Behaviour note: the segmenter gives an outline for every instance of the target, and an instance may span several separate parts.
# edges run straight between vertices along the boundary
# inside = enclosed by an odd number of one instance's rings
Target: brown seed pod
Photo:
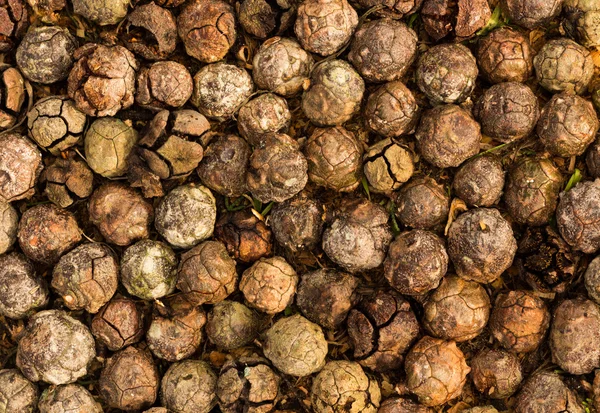
[[[89,197],[93,189],[93,173],[85,161],[79,159],[74,151],[68,151],[63,156],[52,159],[51,162],[42,173],[42,181],[46,181],[46,187],[44,191],[49,200],[61,208],[65,208],[71,205],[77,200]]]
[[[584,275],[585,285],[589,297],[597,303],[600,303],[600,258],[596,257],[589,263]]]
[[[595,253],[600,247],[600,210],[597,206],[600,201],[600,180],[581,182],[567,192],[561,192],[556,214],[557,225],[563,239],[576,250],[589,254]]]
[[[415,60],[417,52],[417,34],[403,22],[386,18],[369,21],[361,26],[354,35],[348,59],[367,82],[375,82],[393,81],[402,78]]]
[[[28,258],[40,263],[50,265],[55,264],[63,254],[73,248],[81,239],[81,231],[75,218],[72,213],[61,209],[52,204],[41,204],[33,207],[24,212],[20,221],[17,235],[21,249]]]
[[[112,0],[101,2],[96,1],[98,0],[72,0],[74,13],[80,15],[89,20],[101,26],[118,24],[127,15],[128,7],[130,4],[130,0]]]
[[[489,325],[492,334],[505,349],[517,352],[529,352],[535,350],[542,341],[550,322],[550,314],[544,302],[534,294],[526,291],[510,291],[506,293],[501,293],[494,304]]]
[[[444,278],[438,288],[430,294],[424,304],[424,313],[423,322],[424,326],[433,336],[448,340],[454,340],[458,342],[466,341],[478,336],[483,330],[488,322],[490,311],[490,298],[483,286],[473,281],[466,281],[454,275],[449,275]]]
[[[272,411],[280,395],[279,386],[281,380],[278,374],[274,372],[267,360],[260,357],[241,357],[241,358],[227,362],[221,370],[217,383],[216,390],[220,408],[223,413],[233,413],[244,412],[255,413]]]
[[[308,163],[308,175],[312,183],[341,192],[350,192],[358,188],[362,175],[362,162],[363,146],[353,133],[341,126],[326,128],[316,128],[307,141],[304,150]]]
[[[501,160],[497,157],[493,155],[478,156],[467,161],[456,171],[452,187],[457,196],[471,206],[480,207],[489,207],[495,204],[499,201],[502,194],[505,182],[505,172]]]
[[[450,200],[447,193],[441,185],[431,178],[427,177],[415,177],[406,184],[402,186],[396,197],[396,206],[395,215],[401,223],[407,226],[418,229],[430,229],[438,226],[446,221],[448,214]]]
[[[91,222],[96,225],[103,237],[109,242],[117,245],[126,246],[139,239],[147,238],[149,234],[149,227],[154,217],[153,207],[136,191],[124,185],[114,182],[109,182],[96,189],[90,198],[88,206],[89,217]]]
[[[54,23],[58,21],[60,13],[66,6],[68,0],[27,0],[27,2],[33,10],[35,16],[40,18],[41,21],[45,23]]]
[[[149,350],[130,346],[121,350],[108,359],[101,373],[98,385],[100,395],[108,406],[116,409],[127,410],[140,410],[153,404],[156,400],[159,383],[158,372]]]
[[[476,118],[481,124],[482,133],[501,142],[510,142],[529,136],[534,129],[539,116],[539,106],[536,96],[528,86],[515,82],[505,82],[493,86],[486,91],[477,103],[474,112]]]
[[[312,123],[318,126],[331,126],[340,125],[351,119],[353,115],[359,111],[365,88],[364,81],[347,61],[333,59],[324,61],[315,67],[311,74],[310,85],[303,95],[302,100],[302,110]]]
[[[67,29],[55,26],[43,26],[39,27],[32,27],[23,38],[18,47],[16,53],[16,61],[19,68],[25,77],[34,82],[45,84],[51,84],[66,79],[73,64],[73,54],[78,45],[77,42]]]
[[[298,16],[294,28],[295,34],[304,49],[311,52],[326,56],[332,55],[339,50],[349,41],[357,26],[358,22],[358,16],[356,12],[346,0],[310,0],[302,2],[298,8]]]
[[[186,294],[187,298],[197,304],[215,304],[223,300],[236,290],[237,276],[235,261],[228,255],[225,245],[218,241],[205,241],[182,254],[177,273],[177,288]]]
[[[162,199],[156,210],[155,226],[160,235],[176,248],[190,248],[212,236],[216,219],[216,201],[209,189],[200,185],[192,184],[177,186]]]
[[[70,411],[77,411],[89,413],[103,413],[102,406],[97,402],[89,391],[83,386],[76,384],[67,384],[48,388],[41,395],[38,406],[41,413],[67,413]]]
[[[87,374],[88,366],[96,356],[95,343],[92,335],[86,326],[63,311],[57,310],[47,310],[39,312],[30,318],[27,326],[21,336],[17,349],[16,364],[24,375],[33,382],[42,381],[55,385],[71,383]]]
[[[19,217],[16,209],[10,204],[0,199],[0,254],[3,254],[10,249],[16,240],[19,220]]]
[[[5,317],[13,319],[21,319],[29,316],[48,303],[48,288],[44,279],[37,275],[33,265],[21,254],[14,252],[8,254],[0,255],[0,314]]]
[[[135,81],[135,74],[138,67],[138,62],[130,51],[121,46],[107,46],[89,43],[75,50],[73,57],[77,60],[68,78],[68,96],[74,100],[78,109],[90,116],[114,116],[119,110],[128,108],[134,103]]]
[[[519,31],[508,26],[504,26],[494,30],[484,37],[480,38],[478,46],[477,61],[479,68],[484,76],[492,83],[511,82],[524,82],[533,74],[533,54],[528,38]]]
[[[251,343],[255,339],[259,332],[259,318],[253,311],[244,305],[234,301],[224,300],[214,305],[208,314],[208,320],[206,326],[206,333],[210,341],[219,348],[227,351],[239,348]]]
[[[468,48],[461,44],[448,43],[434,46],[427,50],[421,57],[417,65],[416,74],[418,88],[435,104],[448,103],[461,103],[469,97],[474,88],[478,72],[476,60]]]
[[[439,406],[459,396],[466,382],[466,377],[470,371],[463,354],[454,341],[446,341],[426,336],[413,346],[407,355],[404,367],[406,372],[408,390],[417,396],[420,403],[426,406]]]
[[[540,2],[536,0],[501,0],[502,10],[507,18],[513,23],[528,29],[532,29],[543,26],[560,13],[562,2],[561,0],[551,0]]]
[[[534,66],[538,83],[547,90],[554,93],[559,92],[564,92],[581,94],[585,91],[593,76],[594,68],[594,63],[590,52],[585,48],[572,40],[565,38],[560,38],[547,41],[542,48],[534,58]],[[557,0],[553,2],[560,4]]]
[[[482,349],[471,361],[471,373],[474,384],[478,391],[491,398],[496,399],[503,399],[512,396],[518,388],[522,380],[522,374],[520,361],[515,354],[501,349]]]
[[[296,297],[296,303],[305,317],[314,322],[327,329],[334,330],[341,326],[350,310],[358,299],[357,295],[355,291],[358,285],[358,279],[349,274],[333,270],[320,269],[315,271],[304,274],[301,278]]]
[[[151,66],[142,68],[138,75],[136,101],[139,105],[160,108],[168,107],[177,108],[182,106],[188,101],[192,94],[194,85],[193,86],[192,76],[184,65],[173,61],[162,61],[151,64]]]
[[[272,232],[263,220],[258,219],[249,209],[224,213],[215,226],[215,238],[225,244],[228,253],[237,260],[247,263],[251,263],[263,257],[271,255],[273,247]]]
[[[249,101],[242,106],[239,111],[237,122],[238,129],[240,133],[248,142],[251,146],[259,146],[263,141],[265,135],[272,133],[286,133],[289,127],[291,116],[286,100],[272,93],[265,93]]]
[[[449,260],[443,240],[432,232],[421,230],[413,230],[400,233],[390,245],[384,265],[385,276],[391,286],[401,293],[408,295],[420,295],[437,288],[442,278],[447,272]]]
[[[403,355],[417,338],[420,331],[419,324],[408,302],[395,292],[379,291],[362,299],[358,306],[350,311],[347,322],[348,333],[354,352],[354,358],[363,366],[376,371],[383,371],[396,370],[402,366]]]
[[[223,59],[236,41],[235,17],[233,8],[229,3],[219,0],[210,0],[208,1],[192,1],[183,7],[177,19],[178,33],[183,42],[188,55],[204,63],[213,63]]]
[[[550,346],[552,353],[552,361],[568,373],[577,375],[589,373],[600,366],[600,308],[591,300],[580,298],[563,301],[554,311],[552,325],[549,336]]]
[[[124,45],[130,50],[149,60],[163,60],[172,54],[175,50],[178,39],[176,20],[172,12],[157,5],[153,2],[150,3],[137,5],[127,16],[124,26],[125,30],[121,35]]]
[[[482,137],[480,125],[473,118],[469,112],[457,105],[441,105],[428,110],[423,113],[415,135],[418,145],[419,152],[426,161],[433,165],[441,168],[456,167],[479,152]]]
[[[448,234],[448,253],[458,275],[467,280],[471,280],[483,283],[490,283],[497,279],[503,272],[511,266],[516,252],[517,246],[511,226],[501,215],[497,209],[476,208],[461,214],[451,225]]]
[[[179,6],[186,2],[184,1],[186,0],[154,0],[154,2],[160,6],[168,8],[174,8]]]
[[[16,134],[4,134],[0,136],[0,175],[2,178],[0,181],[0,201],[9,202],[30,198],[35,192],[34,188],[38,178],[43,168],[42,160],[42,156],[37,147],[24,137]]]
[[[314,379],[311,390],[311,403],[315,413],[327,413],[333,411],[352,411],[368,413],[377,413],[381,396],[377,380],[369,378],[358,363],[342,360],[328,362]]]
[[[393,237],[388,221],[389,216],[386,210],[381,206],[365,199],[348,199],[336,210],[336,214],[331,223],[324,231],[322,241],[322,248],[330,259],[351,273],[376,268],[383,263],[387,249]]]
[[[52,272],[52,286],[64,300],[66,306],[72,310],[84,309],[88,312],[94,314],[111,299],[117,289],[119,270],[117,259],[109,247],[103,244],[95,243],[88,243],[80,246],[62,256]]]
[[[504,200],[508,211],[517,223],[525,225],[536,226],[545,225],[554,216],[559,194],[562,188],[563,179],[560,171],[550,159],[538,158],[524,158],[515,164],[509,172],[504,195]]]
[[[300,46],[296,40],[290,38],[274,37],[263,42],[255,55],[252,64],[253,68],[252,72],[254,81],[258,88],[268,90],[287,97],[293,96],[302,90],[304,85],[308,80],[314,64],[314,58]]]
[[[70,147],[78,144],[82,136],[86,126],[87,118],[85,114],[77,109],[73,101],[64,96],[51,96],[37,101],[31,110],[27,113],[27,121],[28,135],[42,148],[47,150],[52,154],[56,156]]]
[[[546,150],[553,155],[567,157],[581,155],[594,140],[600,125],[597,115],[591,103],[585,99],[569,93],[561,93],[553,96],[543,108],[537,127],[537,133]]]
[[[0,52],[4,53],[9,52],[22,37],[29,26],[29,14],[23,0],[0,0]]]
[[[589,147],[587,151],[586,157],[586,161],[587,171],[590,176],[594,178],[600,178],[600,141],[596,139]]]
[[[270,134],[264,138],[264,144],[254,149],[249,162],[249,167],[246,179],[247,186],[253,197],[262,202],[282,202],[293,197],[304,188],[308,180],[308,169],[307,160],[299,149],[299,143],[286,134]]]
[[[224,196],[231,197],[238,197],[247,191],[246,184],[246,174],[251,153],[250,147],[246,141],[238,136],[230,134],[220,136],[208,145],[201,162],[196,170],[201,182],[212,190]]]
[[[410,399],[406,398],[392,396],[382,402],[380,407],[377,413],[434,413],[434,410],[415,402]]]
[[[6,64],[0,64],[0,93],[2,93],[3,98],[0,104],[0,132],[13,127],[21,115],[22,110],[26,108],[24,104],[26,99],[27,93],[25,85],[25,81],[19,70]]]
[[[198,108],[199,111],[209,118],[219,121],[225,121],[232,117],[251,95],[254,89],[254,85],[250,76],[246,70],[223,62],[205,65],[193,78],[194,84],[194,91],[191,98],[191,103]]]
[[[238,19],[244,31],[260,39],[264,39],[274,32],[279,33],[287,30],[292,25],[296,10],[296,5],[294,1],[282,0],[277,0],[272,2],[265,0],[243,0],[240,5],[238,11]]]
[[[376,6],[384,7],[380,10],[376,10],[374,14],[385,17],[390,17],[396,19],[400,19],[405,16],[411,15],[419,10],[424,0],[359,0],[358,3],[362,7],[370,9]]]
[[[2,406],[4,413],[32,413],[36,411],[39,392],[37,386],[29,381],[20,373],[18,369],[2,369],[0,372],[0,406]]]
[[[285,310],[293,301],[298,281],[298,276],[294,268],[289,265],[284,258],[278,256],[270,258],[262,258],[256,262],[242,274],[239,285],[239,289],[244,295],[244,297],[249,306],[257,309],[268,314],[276,314]]]
[[[126,249],[123,254],[121,260],[121,282],[130,294],[145,300],[154,300],[171,294],[175,290],[176,278],[177,258],[172,249],[162,242],[145,239],[135,243]]]
[[[163,405],[170,411],[185,413],[209,413],[217,402],[217,376],[206,362],[198,360],[185,360],[171,365],[163,377],[161,385],[161,400]]]
[[[320,243],[323,229],[325,211],[323,205],[318,201],[301,192],[301,193],[290,199],[281,203],[275,204],[270,214],[269,223],[276,240],[281,245],[292,252],[297,252],[301,250],[310,250]]]
[[[277,369],[286,374],[298,377],[307,376],[322,369],[325,364],[328,346],[321,328],[300,315],[295,315],[281,318],[270,327],[265,334],[263,349],[265,357],[270,360]]]
[[[111,117],[105,117],[96,120],[91,124],[85,135],[84,147],[86,159],[91,169],[95,172],[107,178],[113,178],[123,176],[127,170],[127,160],[133,149],[138,139],[138,135],[137,131],[127,124],[119,119]]]
[[[600,46],[600,30],[597,23],[600,10],[600,5],[593,1],[569,0],[563,1],[563,9],[566,17],[565,26],[569,27],[574,33],[579,43],[586,47],[591,48]]]
[[[109,301],[94,317],[91,324],[91,330],[97,341],[102,343],[107,346],[110,351],[117,351],[125,347],[138,342],[144,337],[144,331],[143,314],[141,310],[134,301],[128,298],[118,297]]]
[[[416,125],[420,114],[420,110],[412,93],[401,81],[392,81],[384,84],[369,95],[367,101],[364,111],[365,123],[371,130],[383,136],[391,138],[398,137],[404,134],[410,133]]]
[[[567,387],[559,374],[552,372],[542,372],[533,373],[524,384],[516,398],[516,402],[514,406],[515,413],[529,413],[546,412],[557,413],[566,411],[572,413],[585,413],[584,407],[581,404],[575,392]]]
[[[184,294],[177,294],[167,298],[162,304],[155,304],[155,312],[146,334],[146,342],[155,357],[173,362],[187,358],[194,354],[200,346],[202,338],[202,328],[206,322],[206,315],[202,308],[189,301]]]

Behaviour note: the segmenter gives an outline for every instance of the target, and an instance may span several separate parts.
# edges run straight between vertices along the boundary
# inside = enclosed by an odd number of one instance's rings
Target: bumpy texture
[[[367,149],[363,159],[363,172],[369,184],[372,188],[373,192],[389,193],[397,189],[412,176],[414,169],[413,155],[409,148],[396,143],[390,139],[383,139]]]
[[[43,172],[41,176],[46,183],[44,192],[50,201],[62,208],[66,208],[72,205],[75,201],[89,197],[92,193],[93,187],[94,174],[85,161],[74,151],[62,152],[61,156],[54,158]]]
[[[132,150],[138,139],[138,133],[134,128],[119,119],[110,117],[106,117],[93,121],[85,135],[84,145],[85,153],[88,164],[93,171],[107,178],[114,178],[124,175],[127,170],[127,160]]]
[[[552,372],[538,372],[531,376],[524,384],[516,399],[516,402],[514,407],[515,413],[559,413],[563,412],[576,413],[584,413],[585,409],[580,403],[575,393],[565,385],[560,375]]]
[[[276,368],[286,374],[299,377],[307,376],[322,369],[325,364],[325,359],[328,349],[327,343],[320,327],[297,314],[292,316],[279,319],[265,334],[263,349],[264,354],[273,364]]]
[[[7,318],[16,319],[22,319],[32,314],[37,310],[47,304],[49,296],[48,289],[46,282],[36,274],[33,265],[22,255],[18,253],[9,253],[11,254],[0,255],[0,314]]]
[[[16,369],[5,369],[0,371],[0,410],[4,413],[32,413],[36,411],[38,399],[38,387],[28,380]]]
[[[35,192],[34,187],[43,168],[41,153],[34,144],[24,137],[16,134],[4,134],[0,136],[0,177],[0,201],[9,202],[30,198]]]
[[[231,350],[247,345],[255,339],[259,329],[259,318],[254,311],[242,304],[235,301],[224,300],[214,305],[209,313],[206,326],[206,333],[210,341],[220,349]]]
[[[365,123],[371,130],[383,136],[393,138],[409,133],[413,130],[417,122],[420,112],[418,105],[411,91],[400,81],[393,81],[384,84],[369,95],[364,111]]]
[[[600,211],[597,207],[600,200],[600,180],[581,182],[576,185],[570,191],[561,193],[556,213],[557,226],[564,240],[575,249],[583,252],[589,254],[595,253],[600,247]]]
[[[237,119],[237,124],[240,134],[253,146],[259,146],[265,135],[272,133],[286,133],[291,120],[291,114],[286,100],[272,93],[264,93],[244,104],[240,109]]]
[[[473,90],[478,72],[476,60],[469,50],[461,44],[440,44],[432,47],[423,54],[418,63],[416,73],[417,84],[420,90],[435,104],[446,103],[460,103],[467,99]]]
[[[476,157],[466,162],[456,171],[452,187],[457,196],[469,205],[479,207],[490,207],[498,202],[502,194],[505,182],[505,172],[501,160],[497,157],[493,155],[485,155]]]
[[[547,24],[551,19],[559,14],[561,9],[562,4],[562,0],[501,0],[502,9],[505,14],[513,23],[528,29],[533,29]]]
[[[217,0],[192,1],[182,8],[177,20],[178,33],[184,44],[187,54],[205,63],[212,63],[223,59],[236,40],[235,16],[233,8],[228,2]]]
[[[354,134],[341,126],[329,128],[316,128],[305,144],[304,152],[308,162],[308,176],[313,183],[341,192],[350,192],[358,187],[362,174],[362,161],[363,147]]]
[[[132,299],[119,297],[113,299],[96,314],[91,323],[91,330],[97,341],[102,343],[107,346],[110,351],[117,351],[142,339],[144,331],[143,312]]]
[[[332,55],[343,47],[350,39],[358,23],[358,16],[356,12],[346,0],[308,0],[301,3],[298,9],[298,16],[294,28],[295,34],[305,50],[325,56]]]
[[[554,93],[559,92],[567,92],[580,94],[584,92],[593,76],[594,64],[591,54],[586,48],[569,39],[563,38],[547,41],[534,59],[534,65],[537,79],[540,85],[549,91]]]
[[[484,37],[480,39],[478,46],[478,52],[477,57],[478,65],[482,73],[491,83],[512,82],[524,82],[532,75],[533,69],[533,53],[528,38],[520,32],[507,26],[505,26],[494,30]]]
[[[376,413],[381,397],[379,386],[376,380],[371,380],[357,363],[346,361],[330,361],[313,380],[311,392],[312,407],[316,413],[327,413],[337,411],[342,411],[352,413]]]
[[[498,295],[490,319],[489,325],[492,334],[501,345],[508,350],[523,353],[535,350],[542,341],[549,326],[550,320],[550,314],[543,300],[530,292],[519,290]]]
[[[161,399],[162,403],[168,410],[183,413],[208,413],[217,403],[216,391],[217,385],[217,376],[206,362],[197,360],[187,360],[181,362],[172,364],[163,377],[161,385]]]
[[[364,81],[348,62],[341,60],[327,60],[315,67],[311,74],[310,85],[303,95],[302,102],[302,109],[307,117],[318,126],[332,126],[341,124],[347,121],[359,111],[365,88]]]
[[[301,192],[300,194],[282,203],[276,204],[272,209],[270,217],[270,225],[276,240],[287,249],[293,252],[312,249],[319,243],[323,229],[325,212],[322,204],[318,201],[311,198],[306,194]]]
[[[418,229],[432,229],[446,222],[449,210],[449,206],[450,200],[447,193],[442,186],[430,177],[415,177],[406,184],[402,186],[396,197],[396,206],[395,215],[401,223],[407,226]]]
[[[253,70],[252,72],[254,81],[259,88],[268,90],[287,97],[292,96],[300,92],[307,81],[314,64],[314,60],[312,56],[303,49],[296,40],[288,38],[274,37],[262,43],[253,60]]]
[[[215,238],[225,244],[227,251],[234,259],[247,263],[251,263],[263,257],[271,255],[273,248],[272,232],[263,219],[259,219],[250,209],[243,209],[243,210],[232,212],[228,212],[222,215],[215,227]]]
[[[223,62],[205,65],[193,78],[194,84],[194,91],[191,97],[191,103],[198,108],[201,113],[210,118],[219,121],[224,121],[229,119],[237,112],[240,107],[250,96],[254,89],[254,85],[250,76],[246,70]]]
[[[425,336],[411,349],[407,355],[404,368],[407,376],[407,386],[409,391],[417,396],[420,402],[426,406],[439,406],[459,396],[466,382],[466,378],[470,370],[465,361],[464,355],[456,346],[456,342],[443,340]]]
[[[10,204],[0,199],[0,254],[3,254],[10,249],[16,240],[19,220],[18,214],[15,208]]]
[[[68,78],[68,96],[74,100],[79,110],[91,116],[114,116],[119,110],[129,108],[134,102],[135,78],[138,62],[130,51],[121,46],[107,46],[89,43],[75,50],[73,57],[77,60]]]
[[[60,294],[68,308],[72,310],[84,309],[88,312],[94,314],[111,299],[117,289],[119,270],[117,259],[109,247],[103,244],[95,243],[89,243],[80,246],[62,256],[52,272],[52,287]]]
[[[599,26],[600,16],[600,6],[595,0],[564,0],[563,7],[568,22],[573,29],[578,40],[583,46],[590,48],[600,46],[600,30]]]
[[[444,242],[439,236],[432,232],[421,230],[413,230],[400,233],[390,245],[384,265],[385,276],[390,285],[402,294],[411,295],[419,295],[424,294],[438,287],[440,281],[447,271],[449,261]]]
[[[467,280],[471,280],[483,283],[490,283],[497,279],[511,265],[517,249],[517,244],[511,226],[501,215],[497,209],[476,208],[461,214],[451,225],[448,234],[448,253],[458,275]]]
[[[568,373],[577,375],[589,373],[600,366],[600,310],[594,302],[583,298],[563,301],[554,311],[552,326],[550,330],[549,339],[553,362]]]
[[[41,380],[54,385],[72,383],[81,377],[87,374],[87,368],[96,355],[94,338],[86,326],[63,311],[55,310],[45,310],[38,313],[31,317],[18,345],[16,363],[25,376],[30,380],[36,382]]]
[[[537,134],[547,150],[553,155],[566,157],[581,155],[593,141],[600,125],[596,112],[590,102],[576,95],[565,93],[561,93],[553,96],[543,108],[537,127]]]
[[[479,335],[488,323],[490,311],[490,299],[485,289],[478,283],[464,280],[454,275],[449,275],[443,279],[438,288],[430,294],[424,304],[424,313],[423,322],[424,326],[433,336],[448,340],[454,340],[459,342],[469,340]]]
[[[364,79],[369,82],[380,82],[397,80],[404,76],[416,58],[418,37],[415,32],[402,22],[388,18],[373,20],[361,26],[354,36],[348,58]]]
[[[524,158],[512,167],[509,172],[504,195],[504,200],[508,211],[516,222],[525,225],[538,226],[547,224],[554,214],[563,182],[562,174],[550,159],[540,158]]]
[[[236,290],[237,275],[235,261],[229,256],[223,243],[216,241],[206,241],[182,254],[177,273],[177,288],[187,294],[188,298],[199,304],[217,304]]]
[[[239,289],[250,306],[268,314],[275,314],[284,310],[293,300],[295,294],[298,281],[298,276],[293,268],[286,262],[284,258],[278,256],[271,258],[262,258],[256,262],[242,274],[239,285]]]
[[[330,259],[350,272],[357,272],[375,268],[382,264],[388,247],[393,237],[391,230],[388,224],[388,215],[385,209],[379,205],[364,199],[348,200],[339,207],[333,220],[323,233],[322,246],[324,251]]]
[[[404,354],[416,339],[420,332],[419,324],[409,302],[395,292],[378,291],[366,297],[349,313],[347,321],[348,334],[355,358],[360,364],[372,370],[385,372],[399,369],[402,365]]]
[[[55,387],[51,387],[43,392],[40,398],[39,405],[40,413],[67,413],[74,412],[97,413],[102,413],[103,409],[99,403],[95,401],[91,393],[83,386],[76,384],[68,384]]]
[[[600,178],[600,141],[596,140],[590,146],[587,151],[586,158],[587,173],[593,178]]]
[[[190,248],[212,235],[216,219],[216,210],[215,199],[209,189],[199,185],[190,184],[177,187],[164,197],[156,210],[155,226],[158,232],[172,245],[179,248]]]
[[[23,111],[26,107],[25,102],[27,95],[25,80],[19,70],[6,64],[0,64],[0,90],[4,96],[0,105],[0,130],[3,131],[14,126],[20,118]],[[2,9],[0,6],[0,14]]]
[[[121,281],[129,293],[137,297],[147,300],[157,299],[167,295],[173,292],[175,288],[177,259],[175,254],[171,248],[161,242],[146,239],[140,241],[129,247],[124,251],[121,262]]]
[[[146,59],[153,60],[161,60],[165,59],[175,51],[176,46],[178,39],[176,21],[172,12],[157,5],[153,2],[150,3],[137,5],[127,17],[125,24],[126,33],[122,35],[125,46],[130,50]],[[139,42],[139,37],[150,38],[149,42]]]
[[[73,11],[87,19],[103,26],[116,24],[120,21],[127,15],[127,11],[130,1],[128,0],[105,0],[101,1],[95,0],[73,0]]]
[[[0,52],[9,52],[24,34],[29,25],[29,14],[28,9],[22,0],[16,0],[8,1],[4,0],[0,5]]]
[[[594,300],[597,304],[600,303],[600,258],[596,257],[589,263],[584,275],[585,285],[587,291],[590,298]]]
[[[522,380],[522,373],[520,361],[516,355],[510,352],[499,349],[495,350],[489,349],[484,349],[472,358],[470,365],[473,382],[478,391],[494,399],[503,399],[511,396],[518,388]]]
[[[186,67],[179,63],[172,61],[161,61],[141,69],[138,75],[137,82],[138,87],[137,89],[136,102],[141,105],[145,105],[157,108],[167,107],[174,108],[178,108],[184,105],[192,95],[193,87],[192,77]]]
[[[383,401],[377,413],[433,413],[434,410],[415,402],[408,398],[404,398],[398,397],[393,396]]]

